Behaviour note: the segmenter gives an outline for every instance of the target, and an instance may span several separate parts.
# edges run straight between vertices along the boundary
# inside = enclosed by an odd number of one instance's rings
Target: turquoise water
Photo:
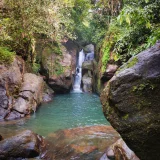
[[[59,95],[54,97],[53,101],[49,103],[41,105],[38,109],[37,112],[32,115],[28,118],[18,120],[10,122],[5,123],[0,122],[0,129],[2,136],[4,132],[4,134],[9,136],[10,135],[25,129],[29,129],[41,135],[46,136],[51,133],[61,129],[73,128],[82,126],[103,125],[109,125],[109,123],[104,117],[103,112],[102,114],[102,109],[99,98],[97,95],[92,94],[74,93],[70,93],[72,94]]]

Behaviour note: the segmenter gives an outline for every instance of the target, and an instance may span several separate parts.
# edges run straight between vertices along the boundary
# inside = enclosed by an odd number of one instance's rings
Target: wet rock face
[[[11,120],[21,118],[28,114],[29,114],[33,111],[35,111],[38,105],[42,102],[43,82],[43,78],[40,77],[30,73],[24,73],[25,71],[24,61],[20,58],[16,57],[10,66],[0,65],[0,120]]]
[[[45,103],[52,101],[54,96],[54,92],[50,87],[45,84],[44,91],[42,98],[42,102]]]
[[[118,68],[119,67],[115,64],[108,64],[106,70],[103,74],[101,78],[101,81],[104,83],[110,80],[114,75]]]
[[[21,87],[19,95],[14,104],[13,107],[14,110],[22,114],[29,114],[33,111],[36,111],[37,106],[42,102],[43,86],[43,78],[39,76],[29,73],[25,73],[23,79],[22,87]]]
[[[82,127],[64,130],[55,132],[55,133],[49,135],[49,140],[54,143],[51,145],[50,146],[54,155],[54,159],[58,159],[56,160],[63,159],[65,158],[66,160],[73,159],[82,160],[86,160],[99,159],[102,154],[106,148],[107,147],[108,147],[119,139],[119,136],[115,130],[110,126],[91,126],[89,127]]]
[[[94,45],[92,44],[90,44],[84,47],[84,51],[85,53],[89,53],[94,52]]]
[[[16,97],[19,92],[20,87],[22,83],[22,80],[24,72],[24,62],[21,58],[17,57],[13,60],[13,61],[11,65],[10,66],[0,65],[0,120],[6,119],[7,117],[11,112],[12,105],[14,97]],[[12,115],[15,113],[17,116],[17,114],[19,114],[14,112]],[[20,114],[19,117],[21,116]]]
[[[106,87],[103,91],[101,95],[101,101],[103,106],[103,110],[106,117],[110,122],[115,129],[119,132],[126,143],[135,153],[141,160],[150,160],[154,159],[157,160],[157,157],[160,157],[160,144],[159,146],[160,138],[160,105],[159,101],[160,93],[160,43],[157,43],[155,46],[143,52],[132,58],[124,65],[119,69],[115,76],[111,79]]]
[[[40,136],[36,134],[29,130],[26,130],[19,134],[10,138],[5,139],[1,141],[0,142],[0,158],[1,160],[12,159],[12,158],[15,159],[21,158],[19,159],[26,158],[31,158],[39,156],[37,155],[44,156],[44,149],[46,145],[46,144],[43,138]]]
[[[113,144],[107,148],[106,152],[104,154],[100,159],[101,160],[113,160],[111,159],[118,160],[140,160],[135,154],[132,150],[129,149],[125,142],[121,139],[118,140]]]
[[[82,88],[84,92],[92,92],[93,90],[93,73],[94,65],[93,61],[85,61],[84,63],[83,61],[82,68],[82,75],[83,73],[82,82]]]
[[[47,74],[46,79],[47,82],[49,86],[53,89],[55,93],[65,93],[70,92],[70,91],[72,84],[72,64],[72,57],[64,47],[61,47],[61,49],[62,53],[58,55],[59,54],[55,54],[51,49],[50,53],[47,52],[49,52],[48,49],[44,49],[42,57],[42,68],[44,68],[44,72],[40,73],[43,75]]]
[[[92,44],[90,44],[88,45],[83,48],[85,55],[85,60],[82,65],[82,87],[81,85],[83,92],[90,93],[94,92],[96,91],[97,75],[97,65],[98,67],[96,60],[95,61],[94,45]]]

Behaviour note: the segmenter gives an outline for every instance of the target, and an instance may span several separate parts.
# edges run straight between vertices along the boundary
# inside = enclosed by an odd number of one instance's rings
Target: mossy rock
[[[114,77],[110,80],[108,84],[102,93],[101,97],[101,101],[103,106],[103,110],[106,117],[109,120],[111,124],[120,134],[129,147],[134,151],[141,160],[148,160],[157,159],[157,157],[160,157],[160,144],[159,146],[160,138],[159,136],[160,132],[160,105],[159,101],[160,93],[160,43],[158,43],[153,47],[140,53],[131,59],[125,64],[121,67]]]

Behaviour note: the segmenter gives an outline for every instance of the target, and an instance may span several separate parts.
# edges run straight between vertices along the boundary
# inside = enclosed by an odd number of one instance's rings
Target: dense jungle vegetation
[[[158,40],[160,39],[160,0],[81,0],[28,0],[27,1],[21,0],[3,0],[0,4],[0,63],[5,62],[11,62],[15,53],[21,56],[26,60],[33,64],[36,60],[35,45],[39,36],[51,39],[54,43],[56,42],[58,46],[65,38],[74,40],[81,45],[92,43],[96,45],[97,51],[101,50],[102,56],[102,70],[104,70],[107,63],[110,59],[121,63],[126,62],[130,57],[151,46]]]

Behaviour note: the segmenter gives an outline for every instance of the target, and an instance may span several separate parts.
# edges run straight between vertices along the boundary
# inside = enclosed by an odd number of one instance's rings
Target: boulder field
[[[118,131],[126,143],[135,153],[141,160],[158,160],[160,156],[160,121],[160,105],[159,101],[160,95],[160,43],[156,43],[156,45],[146,50],[131,58],[127,63],[120,67],[114,76],[108,83],[101,95],[101,102],[103,106],[103,111],[106,117],[110,122],[113,127]]]

